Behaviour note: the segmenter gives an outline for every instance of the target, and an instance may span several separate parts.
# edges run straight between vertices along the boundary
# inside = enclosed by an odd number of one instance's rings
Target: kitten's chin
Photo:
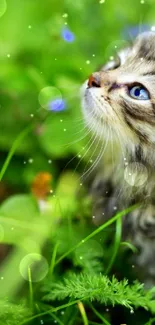
[[[82,87],[81,86],[82,105],[82,109],[85,121],[88,127],[97,135],[101,137],[107,138],[110,129],[111,134],[114,132],[113,125],[115,129],[115,127],[117,118],[116,117],[111,106],[108,102],[104,97],[102,93],[101,89],[91,88],[92,89],[87,88],[87,83],[86,81]]]

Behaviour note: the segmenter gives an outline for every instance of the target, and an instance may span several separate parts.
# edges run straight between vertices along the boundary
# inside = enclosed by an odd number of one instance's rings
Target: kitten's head
[[[88,126],[97,134],[102,138],[107,137],[108,133],[112,131],[114,137],[119,136],[119,140],[127,146],[132,146],[132,150],[138,147],[144,148],[151,145],[155,146],[155,33],[151,32],[146,32],[137,37],[132,47],[119,52],[115,61],[111,61],[104,66],[100,71],[93,73],[83,86],[83,112]]]

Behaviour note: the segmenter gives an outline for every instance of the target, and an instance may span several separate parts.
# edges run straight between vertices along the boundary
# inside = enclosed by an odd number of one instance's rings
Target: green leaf
[[[17,220],[21,221],[22,220],[31,222],[35,216],[36,217],[39,213],[39,209],[36,200],[30,195],[23,194],[19,194],[11,197],[6,200],[2,204],[0,208],[0,215],[3,216],[11,218]]]

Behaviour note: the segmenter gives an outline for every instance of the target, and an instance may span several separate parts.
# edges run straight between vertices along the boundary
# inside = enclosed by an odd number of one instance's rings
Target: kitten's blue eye
[[[149,92],[142,86],[139,85],[131,87],[129,89],[129,95],[133,98],[139,100],[148,100],[150,99]]]

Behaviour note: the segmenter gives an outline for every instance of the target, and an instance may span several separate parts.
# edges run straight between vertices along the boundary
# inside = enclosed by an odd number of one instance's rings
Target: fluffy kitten
[[[105,220],[115,214],[117,209],[121,210],[129,206],[134,203],[140,203],[141,207],[123,218],[124,237],[131,240],[133,244],[139,248],[139,253],[136,258],[135,264],[141,268],[141,279],[149,286],[155,283],[155,33],[151,32],[146,32],[137,37],[132,47],[119,52],[116,60],[108,62],[100,71],[93,73],[83,87],[83,93],[82,104],[84,117],[87,125],[102,142],[106,144],[107,148],[111,146],[110,142],[113,141],[114,152],[114,156],[112,160],[111,152],[103,147],[104,155],[103,154],[104,163],[100,165],[100,171],[93,182],[92,189],[94,200],[94,213],[97,219],[103,220],[103,213],[105,216]]]

